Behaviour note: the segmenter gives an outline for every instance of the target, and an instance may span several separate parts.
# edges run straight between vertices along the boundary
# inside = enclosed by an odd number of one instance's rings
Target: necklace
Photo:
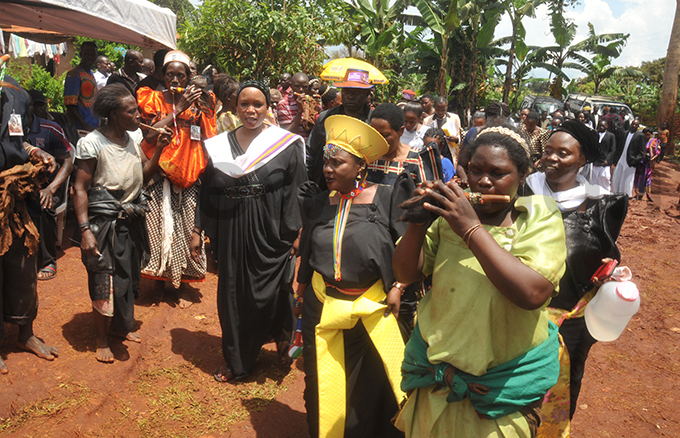
[[[347,200],[355,197],[360,193],[361,193],[366,186],[367,185],[365,180],[361,180],[363,181],[358,185],[358,187],[349,192],[345,194],[338,192],[339,196],[343,199]]]
[[[337,208],[334,225],[333,236],[334,275],[335,281],[341,281],[341,258],[343,237],[353,198],[363,191],[366,186],[366,181],[362,180],[358,187],[346,194],[339,193],[340,197]]]

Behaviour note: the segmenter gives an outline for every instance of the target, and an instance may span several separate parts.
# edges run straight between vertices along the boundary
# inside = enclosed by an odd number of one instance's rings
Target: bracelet
[[[195,228],[193,228],[192,232],[198,234],[196,235],[202,236],[202,232],[200,231]]]
[[[396,281],[391,285],[391,288],[396,288],[400,290],[402,296],[406,291],[406,286]]]
[[[294,294],[294,298],[295,304],[294,302],[294,307],[299,308],[301,308],[304,302],[304,298],[302,296],[298,296],[298,294],[296,293]]]
[[[90,224],[89,222],[79,223],[79,229],[88,229],[90,228]]]
[[[39,149],[36,147],[25,143],[24,146],[25,149],[28,155],[30,156],[34,153],[36,149]]]
[[[480,224],[476,224],[468,229],[463,236],[463,239],[466,245],[469,247],[470,240],[475,231],[476,231],[483,226]]]
[[[91,229],[89,225],[89,224],[85,226],[81,226],[80,229],[79,227],[81,234],[85,232],[86,231],[91,231]]]

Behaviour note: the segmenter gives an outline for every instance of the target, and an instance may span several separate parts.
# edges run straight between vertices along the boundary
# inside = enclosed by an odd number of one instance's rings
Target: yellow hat
[[[389,146],[381,134],[369,125],[355,118],[343,115],[334,115],[327,118],[324,123],[326,131],[326,145],[324,148],[324,156],[328,155],[333,156],[338,147],[352,154],[363,159],[369,164],[385,154],[389,150]]]

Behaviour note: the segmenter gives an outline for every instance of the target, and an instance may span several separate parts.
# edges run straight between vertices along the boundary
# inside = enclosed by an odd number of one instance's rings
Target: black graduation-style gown
[[[290,145],[264,166],[239,178],[230,177],[210,165],[203,177],[196,223],[209,236],[219,272],[217,300],[219,317],[222,330],[222,344],[224,357],[237,379],[245,376],[253,370],[262,345],[273,339],[283,341],[294,329],[291,292],[282,288],[282,283],[295,260],[290,257],[291,249],[301,226],[297,189],[306,179],[303,143],[297,142]],[[233,131],[227,135],[234,157],[244,154]]]

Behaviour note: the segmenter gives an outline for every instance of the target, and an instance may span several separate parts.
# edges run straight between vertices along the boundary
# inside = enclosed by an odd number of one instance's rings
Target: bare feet
[[[96,360],[103,363],[113,363],[114,361],[114,356],[108,345],[107,346],[97,347],[96,354]]]
[[[40,339],[33,335],[24,343],[17,341],[17,346],[21,349],[27,351],[32,352],[41,358],[52,361],[58,355],[57,348],[55,347],[45,345]]]
[[[142,342],[142,339],[138,332],[123,332],[111,330],[108,332],[113,336],[124,339],[131,342],[140,343]]]
[[[7,374],[9,371],[6,365],[2,359],[0,357],[0,373],[3,374]]]
[[[190,292],[182,288],[180,288],[177,293],[178,293],[178,307],[181,309],[185,309],[189,307],[194,304]]]

